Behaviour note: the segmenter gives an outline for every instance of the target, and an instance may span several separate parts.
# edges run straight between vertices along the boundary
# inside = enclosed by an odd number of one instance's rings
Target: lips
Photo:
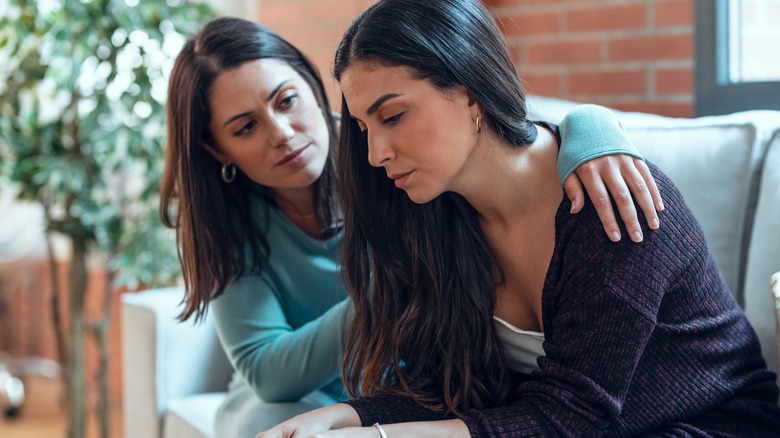
[[[410,171],[411,172],[401,173],[388,174],[388,178],[395,180],[408,174],[412,172]]]
[[[414,171],[408,171],[410,172],[403,173],[399,173],[389,174],[388,177],[394,181],[397,188],[402,188],[405,184],[408,179],[409,175]]]
[[[284,156],[280,161],[276,163],[275,167],[282,166],[292,161],[301,155],[312,143],[307,144],[294,150],[290,153]]]

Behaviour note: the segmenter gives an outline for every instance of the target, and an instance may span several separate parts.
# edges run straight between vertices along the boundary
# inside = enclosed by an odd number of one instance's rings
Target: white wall
[[[257,22],[259,9],[260,0],[206,0],[221,16],[230,16],[243,18]]]

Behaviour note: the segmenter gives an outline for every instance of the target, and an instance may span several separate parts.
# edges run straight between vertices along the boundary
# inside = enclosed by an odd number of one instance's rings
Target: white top
[[[535,370],[539,370],[537,363],[538,358],[545,355],[542,345],[545,339],[544,334],[539,332],[523,330],[516,327],[501,318],[494,316],[496,333],[503,345],[506,356],[507,365],[511,370],[528,374]]]

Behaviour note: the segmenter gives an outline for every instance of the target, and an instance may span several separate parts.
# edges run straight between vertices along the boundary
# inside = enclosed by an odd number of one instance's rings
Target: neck
[[[313,192],[311,185],[301,189],[274,189],[274,197],[281,210],[289,217],[293,219],[315,219]]]
[[[563,194],[557,173],[558,146],[554,136],[544,128],[537,127],[539,135],[535,143],[520,146],[509,144],[486,131],[468,161],[468,167],[464,167],[453,191],[462,195],[478,211],[482,225],[510,227],[539,212],[542,208],[553,202],[557,209]]]

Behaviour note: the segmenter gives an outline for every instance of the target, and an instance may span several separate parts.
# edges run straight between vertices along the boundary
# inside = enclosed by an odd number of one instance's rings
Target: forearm
[[[341,328],[347,312],[346,305],[337,305],[320,317],[295,330],[269,334],[274,338],[266,340],[262,346],[248,345],[236,351],[235,364],[237,370],[258,395],[266,402],[285,402],[297,400],[340,376],[343,353],[343,332]]]
[[[452,416],[434,412],[419,405],[412,399],[408,397],[395,394],[384,393],[368,397],[363,397],[346,401],[345,403],[351,406],[357,413],[363,426],[370,426],[377,422],[383,424],[388,423],[422,422],[443,420],[452,418]]]
[[[432,438],[446,437],[451,438],[470,438],[471,436],[468,429],[463,421],[456,419],[448,420],[420,422],[415,422],[391,424],[381,424],[388,438],[403,437]]]
[[[253,390],[266,402],[294,401],[338,377],[343,353],[344,331],[352,314],[352,307],[345,301],[338,304],[316,319],[296,329],[292,329],[275,294],[257,278],[243,278],[211,305],[219,338],[235,369]]]

